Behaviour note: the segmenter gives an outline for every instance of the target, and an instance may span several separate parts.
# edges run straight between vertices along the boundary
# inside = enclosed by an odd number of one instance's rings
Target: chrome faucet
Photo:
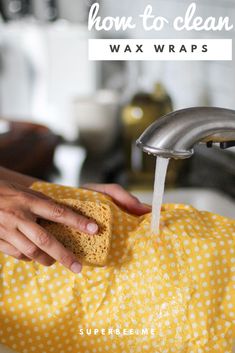
[[[192,156],[194,152],[193,148],[195,144],[202,142],[206,143],[208,147],[212,147],[213,143],[219,143],[220,147],[224,149],[235,146],[235,111],[221,108],[205,107],[196,107],[176,111],[168,114],[155,122],[147,128],[137,141],[137,146],[141,148],[146,153],[167,158],[182,159],[188,158]]]

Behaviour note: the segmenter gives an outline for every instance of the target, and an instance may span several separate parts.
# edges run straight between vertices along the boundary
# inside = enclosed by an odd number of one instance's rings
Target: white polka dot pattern
[[[36,183],[33,188],[55,198],[71,198],[108,203],[112,209],[113,219],[113,239],[107,267],[99,268],[85,266],[81,274],[75,275],[57,263],[48,268],[35,263],[25,263],[0,253],[0,342],[19,352],[26,353],[79,353],[97,353],[101,352],[128,353],[144,352],[151,353],[213,353],[231,353],[232,339],[235,333],[235,221],[205,212],[199,212],[192,207],[181,205],[165,205],[162,210],[160,235],[156,236],[150,233],[150,215],[136,217],[128,214],[113,204],[110,198],[95,192],[44,183]],[[154,329],[154,335],[104,335],[100,334],[80,335],[79,329],[95,329]]]

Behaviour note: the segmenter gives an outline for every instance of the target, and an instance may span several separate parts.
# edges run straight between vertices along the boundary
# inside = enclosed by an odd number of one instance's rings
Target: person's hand
[[[75,273],[81,272],[81,264],[78,263],[74,255],[68,250],[57,240],[37,223],[37,218],[41,218],[61,223],[79,230],[88,234],[95,234],[98,230],[98,225],[85,217],[74,212],[65,206],[59,204],[48,197],[38,192],[31,190],[26,187],[16,184],[9,183],[4,181],[0,181],[0,251],[17,259],[28,260],[34,260],[45,266],[51,266],[56,260]]]
[[[130,213],[136,215],[140,216],[145,214],[151,212],[151,207],[142,203],[134,196],[121,187],[120,185],[116,184],[85,184],[82,188],[88,189],[102,193],[110,196],[116,204]]]

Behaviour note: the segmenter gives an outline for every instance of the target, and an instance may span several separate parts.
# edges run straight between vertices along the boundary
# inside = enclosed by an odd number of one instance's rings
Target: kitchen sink
[[[226,196],[225,195],[213,190],[197,188],[184,188],[182,189],[171,190],[165,192],[164,203],[178,203],[189,204],[200,210],[204,210],[208,211],[225,216],[230,218],[235,219],[235,201]],[[135,195],[140,198],[140,200],[146,203],[151,204],[152,200],[152,192],[134,192]],[[0,344],[0,353],[14,353],[13,351],[7,348]],[[235,349],[234,347],[233,353],[235,353]]]
[[[186,204],[191,205],[200,210],[208,211],[217,214],[230,218],[235,219],[235,200],[234,200],[219,192],[212,190],[208,189],[196,188],[180,188],[182,189],[169,190],[165,192],[164,199],[164,203],[175,203]],[[152,192],[146,192],[133,192],[142,201],[146,203],[151,204],[152,200]]]

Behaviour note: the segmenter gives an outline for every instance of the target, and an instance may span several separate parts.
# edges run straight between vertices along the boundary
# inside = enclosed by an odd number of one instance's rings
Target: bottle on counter
[[[156,83],[152,93],[140,92],[136,93],[128,104],[123,108],[122,117],[124,144],[124,151],[126,163],[127,177],[127,187],[131,190],[147,190],[152,189],[153,185],[156,160],[155,156],[148,155],[142,152],[136,145],[136,141],[144,130],[155,121],[173,110],[173,106],[172,101],[164,86],[160,83]],[[175,186],[177,178],[177,171],[180,165],[175,165],[174,161],[171,161],[166,182],[166,186],[171,187]]]

